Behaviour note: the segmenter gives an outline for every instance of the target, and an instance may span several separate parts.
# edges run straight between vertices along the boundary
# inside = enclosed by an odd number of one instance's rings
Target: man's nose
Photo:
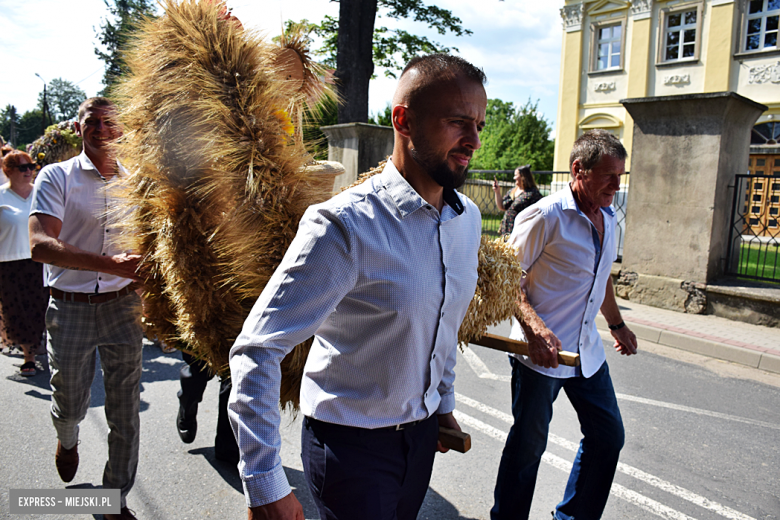
[[[472,150],[478,150],[481,146],[481,141],[479,137],[479,130],[476,124],[467,124],[467,130],[462,142],[463,146],[464,146]]]

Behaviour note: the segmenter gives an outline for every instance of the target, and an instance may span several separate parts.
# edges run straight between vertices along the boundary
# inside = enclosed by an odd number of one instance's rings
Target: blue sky
[[[467,37],[441,36],[418,22],[379,18],[376,24],[424,35],[447,46],[459,48],[461,56],[484,69],[488,78],[487,96],[522,105],[529,99],[539,102],[539,109],[554,127],[556,113],[562,29],[558,12],[563,2],[529,0],[427,0],[452,11],[473,34]],[[48,81],[59,77],[76,83],[90,96],[102,89],[103,66],[93,51],[97,41],[95,30],[108,12],[102,0],[78,0],[74,2],[59,0],[0,0],[0,57],[4,72],[0,76],[0,107],[12,103],[21,112],[34,108],[43,85],[36,72]],[[278,34],[285,19],[320,21],[325,14],[338,16],[338,3],[325,0],[229,0],[228,4],[247,27],[260,29],[271,37]],[[370,88],[370,113],[381,111],[392,96],[395,80],[386,78],[380,69]]]

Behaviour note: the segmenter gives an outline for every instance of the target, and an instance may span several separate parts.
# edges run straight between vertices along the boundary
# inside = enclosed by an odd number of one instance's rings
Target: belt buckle
[[[395,426],[395,431],[400,431],[404,429],[404,425],[403,424],[399,424]]]
[[[97,304],[95,303],[93,303],[91,298],[93,297],[91,296],[100,296],[100,293],[95,293],[97,294],[87,294],[87,296],[88,304],[93,305]]]

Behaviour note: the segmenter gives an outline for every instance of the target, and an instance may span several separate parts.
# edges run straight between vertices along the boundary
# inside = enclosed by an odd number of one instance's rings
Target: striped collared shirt
[[[478,208],[467,197],[451,192],[441,214],[416,193],[390,161],[382,173],[324,203],[309,208],[301,220],[297,234],[283,260],[256,303],[232,349],[230,363],[233,382],[229,413],[242,455],[239,466],[249,507],[274,502],[291,492],[280,461],[279,409],[280,360],[297,344],[314,335],[315,340],[306,363],[301,393],[301,412],[324,422],[371,429],[409,422],[454,410],[453,387],[457,332],[476,287],[481,220]]]

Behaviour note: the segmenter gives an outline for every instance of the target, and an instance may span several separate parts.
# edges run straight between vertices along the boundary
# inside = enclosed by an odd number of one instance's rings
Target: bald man
[[[455,190],[464,183],[470,158],[481,145],[478,134],[484,125],[487,100],[483,72],[464,60],[444,54],[415,58],[403,70],[393,101],[394,151],[382,173],[322,204],[312,206],[302,218],[295,240],[255,305],[231,351],[230,366],[234,382],[228,411],[241,453],[239,467],[251,518],[304,520],[302,509],[287,481],[280,458],[279,409],[280,361],[295,345],[314,335],[314,342],[305,367],[301,392],[303,466],[308,484],[322,519],[415,519],[426,494],[436,451],[446,452],[437,442],[439,424],[460,430],[453,416],[457,332],[476,287],[481,218],[477,205]]]

